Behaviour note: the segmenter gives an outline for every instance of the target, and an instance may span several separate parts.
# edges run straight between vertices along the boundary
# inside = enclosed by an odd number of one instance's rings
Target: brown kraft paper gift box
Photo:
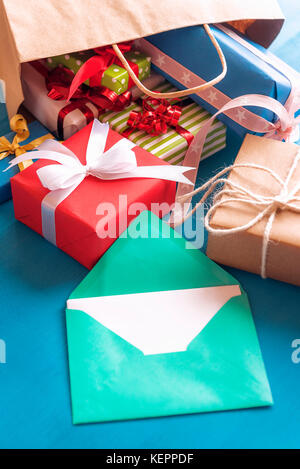
[[[287,208],[283,210],[277,207],[266,252],[266,277],[272,278],[300,286],[300,214]],[[221,234],[209,233],[207,249],[207,255],[216,262],[254,273],[261,274],[263,240],[269,216],[268,214],[263,219],[246,231]],[[273,171],[285,182],[288,175],[299,151],[299,145],[277,141],[248,134],[243,143],[234,164],[253,164],[263,166]],[[274,197],[279,195],[281,191],[281,186],[271,174],[256,168],[243,167],[232,169],[227,179],[258,195]],[[255,218],[262,209],[258,206],[246,204],[237,200],[217,208],[210,221],[210,227],[217,229],[231,229],[247,224],[251,219]],[[298,162],[287,187],[288,192],[295,188],[300,182],[300,162]],[[300,200],[291,202],[300,208]],[[300,197],[300,191],[295,195]],[[224,189],[228,188],[225,183]],[[221,200],[228,196],[224,195]]]

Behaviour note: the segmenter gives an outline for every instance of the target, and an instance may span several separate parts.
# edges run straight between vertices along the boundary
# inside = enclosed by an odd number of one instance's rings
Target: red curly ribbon
[[[102,76],[109,66],[113,64],[123,67],[114,50],[111,46],[106,46],[94,49],[96,55],[92,57],[83,64],[75,76],[71,84],[67,99],[70,100],[76,92],[76,90],[89,78],[91,87],[97,87],[101,86]],[[132,44],[132,40],[119,45],[120,50],[125,53],[131,50]],[[137,77],[139,73],[139,69],[136,63],[129,61],[128,62],[131,68]],[[128,89],[129,89],[135,84],[129,76]]]
[[[127,123],[129,128],[123,132],[124,137],[129,137],[132,132],[137,129],[142,130],[154,136],[158,136],[164,134],[168,131],[168,126],[174,127],[176,132],[184,138],[185,138],[189,147],[194,138],[193,134],[178,124],[182,113],[182,108],[177,105],[171,105],[170,102],[165,99],[159,99],[148,97],[142,101],[142,111],[131,111]]]
[[[57,125],[57,130],[59,139],[64,140],[64,120],[66,116],[74,110],[79,109],[83,114],[86,120],[87,124],[94,120],[94,114],[91,109],[86,104],[91,103],[96,106],[98,113],[98,117],[103,111],[112,110],[118,112],[122,110],[130,104],[132,97],[129,91],[119,95],[105,87],[93,88],[82,85],[75,92],[71,101],[59,111]],[[30,63],[44,76],[49,98],[56,100],[67,100],[70,86],[75,74],[70,70],[64,67],[57,67],[50,71],[39,61]]]

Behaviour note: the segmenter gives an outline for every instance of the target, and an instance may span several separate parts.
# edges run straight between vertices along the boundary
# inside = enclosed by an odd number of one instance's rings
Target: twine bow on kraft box
[[[213,204],[206,214],[205,225],[209,232],[207,250],[207,255],[212,259],[222,264],[259,274],[264,278],[272,278],[300,286],[300,150],[298,145],[255,136],[248,134],[233,165],[222,170],[194,192],[203,192],[203,196],[194,210],[207,199],[210,194],[223,185],[223,189],[215,196]],[[229,173],[228,179],[224,178]]]

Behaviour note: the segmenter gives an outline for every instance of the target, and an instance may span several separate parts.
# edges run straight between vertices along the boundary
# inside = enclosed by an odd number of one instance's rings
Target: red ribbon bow
[[[126,138],[136,129],[142,130],[154,136],[158,136],[164,134],[168,131],[168,126],[175,128],[176,132],[186,139],[189,147],[194,137],[190,132],[179,125],[179,120],[182,113],[182,108],[177,105],[171,105],[170,102],[165,99],[160,99],[148,97],[143,100],[142,105],[142,111],[131,111],[127,123],[129,127],[123,134]]]
[[[87,60],[81,67],[75,76],[71,84],[68,96],[68,101],[72,98],[76,91],[85,81],[89,79],[91,87],[97,87],[101,86],[101,80],[104,73],[110,65],[115,64],[119,66],[123,65],[116,55],[114,49],[110,46],[104,46],[106,47],[95,48],[94,51],[96,55]],[[123,54],[130,51],[132,46],[132,41],[122,43],[118,45]],[[139,73],[138,64],[129,61],[128,63],[136,75],[138,76]],[[128,89],[132,87],[134,83],[130,76],[129,78]]]
[[[131,92],[126,92],[121,95],[117,95],[114,91],[104,87],[99,87],[91,88],[85,85],[81,85],[75,92],[72,98],[72,102],[76,102],[77,105],[79,100],[87,102],[91,102],[100,110],[111,110],[120,111],[131,102]],[[70,86],[75,74],[70,70],[64,67],[58,67],[51,71],[47,71],[46,80],[46,86],[48,90],[48,95],[51,99],[58,100],[67,100]]]
[[[181,108],[178,106],[172,106],[166,99],[155,99],[151,97],[144,99],[142,104],[143,110],[142,112],[135,111],[131,111],[127,124],[133,129],[138,129],[146,131],[146,132],[155,136],[166,133],[168,125],[176,127],[182,112]]]
[[[70,103],[65,106],[59,111],[57,127],[59,139],[64,140],[63,124],[65,117],[71,112],[78,108],[84,114],[87,124],[91,122],[95,118],[93,111],[87,105],[88,102],[94,104],[98,111],[98,117],[101,112],[109,110],[118,112],[122,110],[130,104],[132,97],[129,91],[119,95],[105,87],[91,88],[82,84],[75,92]],[[54,100],[67,100],[71,83],[74,78],[74,73],[70,70],[64,67],[57,67],[50,71],[38,61],[31,64],[44,76],[49,97]]]

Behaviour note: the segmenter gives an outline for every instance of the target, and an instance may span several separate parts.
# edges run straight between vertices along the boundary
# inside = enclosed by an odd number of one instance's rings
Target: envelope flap
[[[140,350],[146,355],[170,353],[185,351],[194,338],[204,329],[220,310],[232,297],[241,295],[240,287],[237,285],[154,292],[72,299],[67,302],[68,309],[84,311],[88,315]]]
[[[149,292],[154,291],[162,291],[239,284],[233,277],[198,250],[194,249],[189,243],[165,223],[151,212],[144,211],[132,222],[127,231],[118,239],[76,289],[71,294],[70,299]]]
[[[148,417],[269,405],[272,399],[247,297],[235,280],[230,275],[188,244],[165,223],[146,210],[132,222],[127,231],[115,243],[71,296],[67,303],[67,328],[73,416],[74,423],[79,423]]]
[[[243,294],[229,300],[207,326],[190,344],[187,351],[169,354],[144,356],[140,351],[86,314],[77,310],[67,310],[67,326],[73,417],[73,423],[84,423],[138,418],[263,406],[272,404],[272,398],[247,297]]]

